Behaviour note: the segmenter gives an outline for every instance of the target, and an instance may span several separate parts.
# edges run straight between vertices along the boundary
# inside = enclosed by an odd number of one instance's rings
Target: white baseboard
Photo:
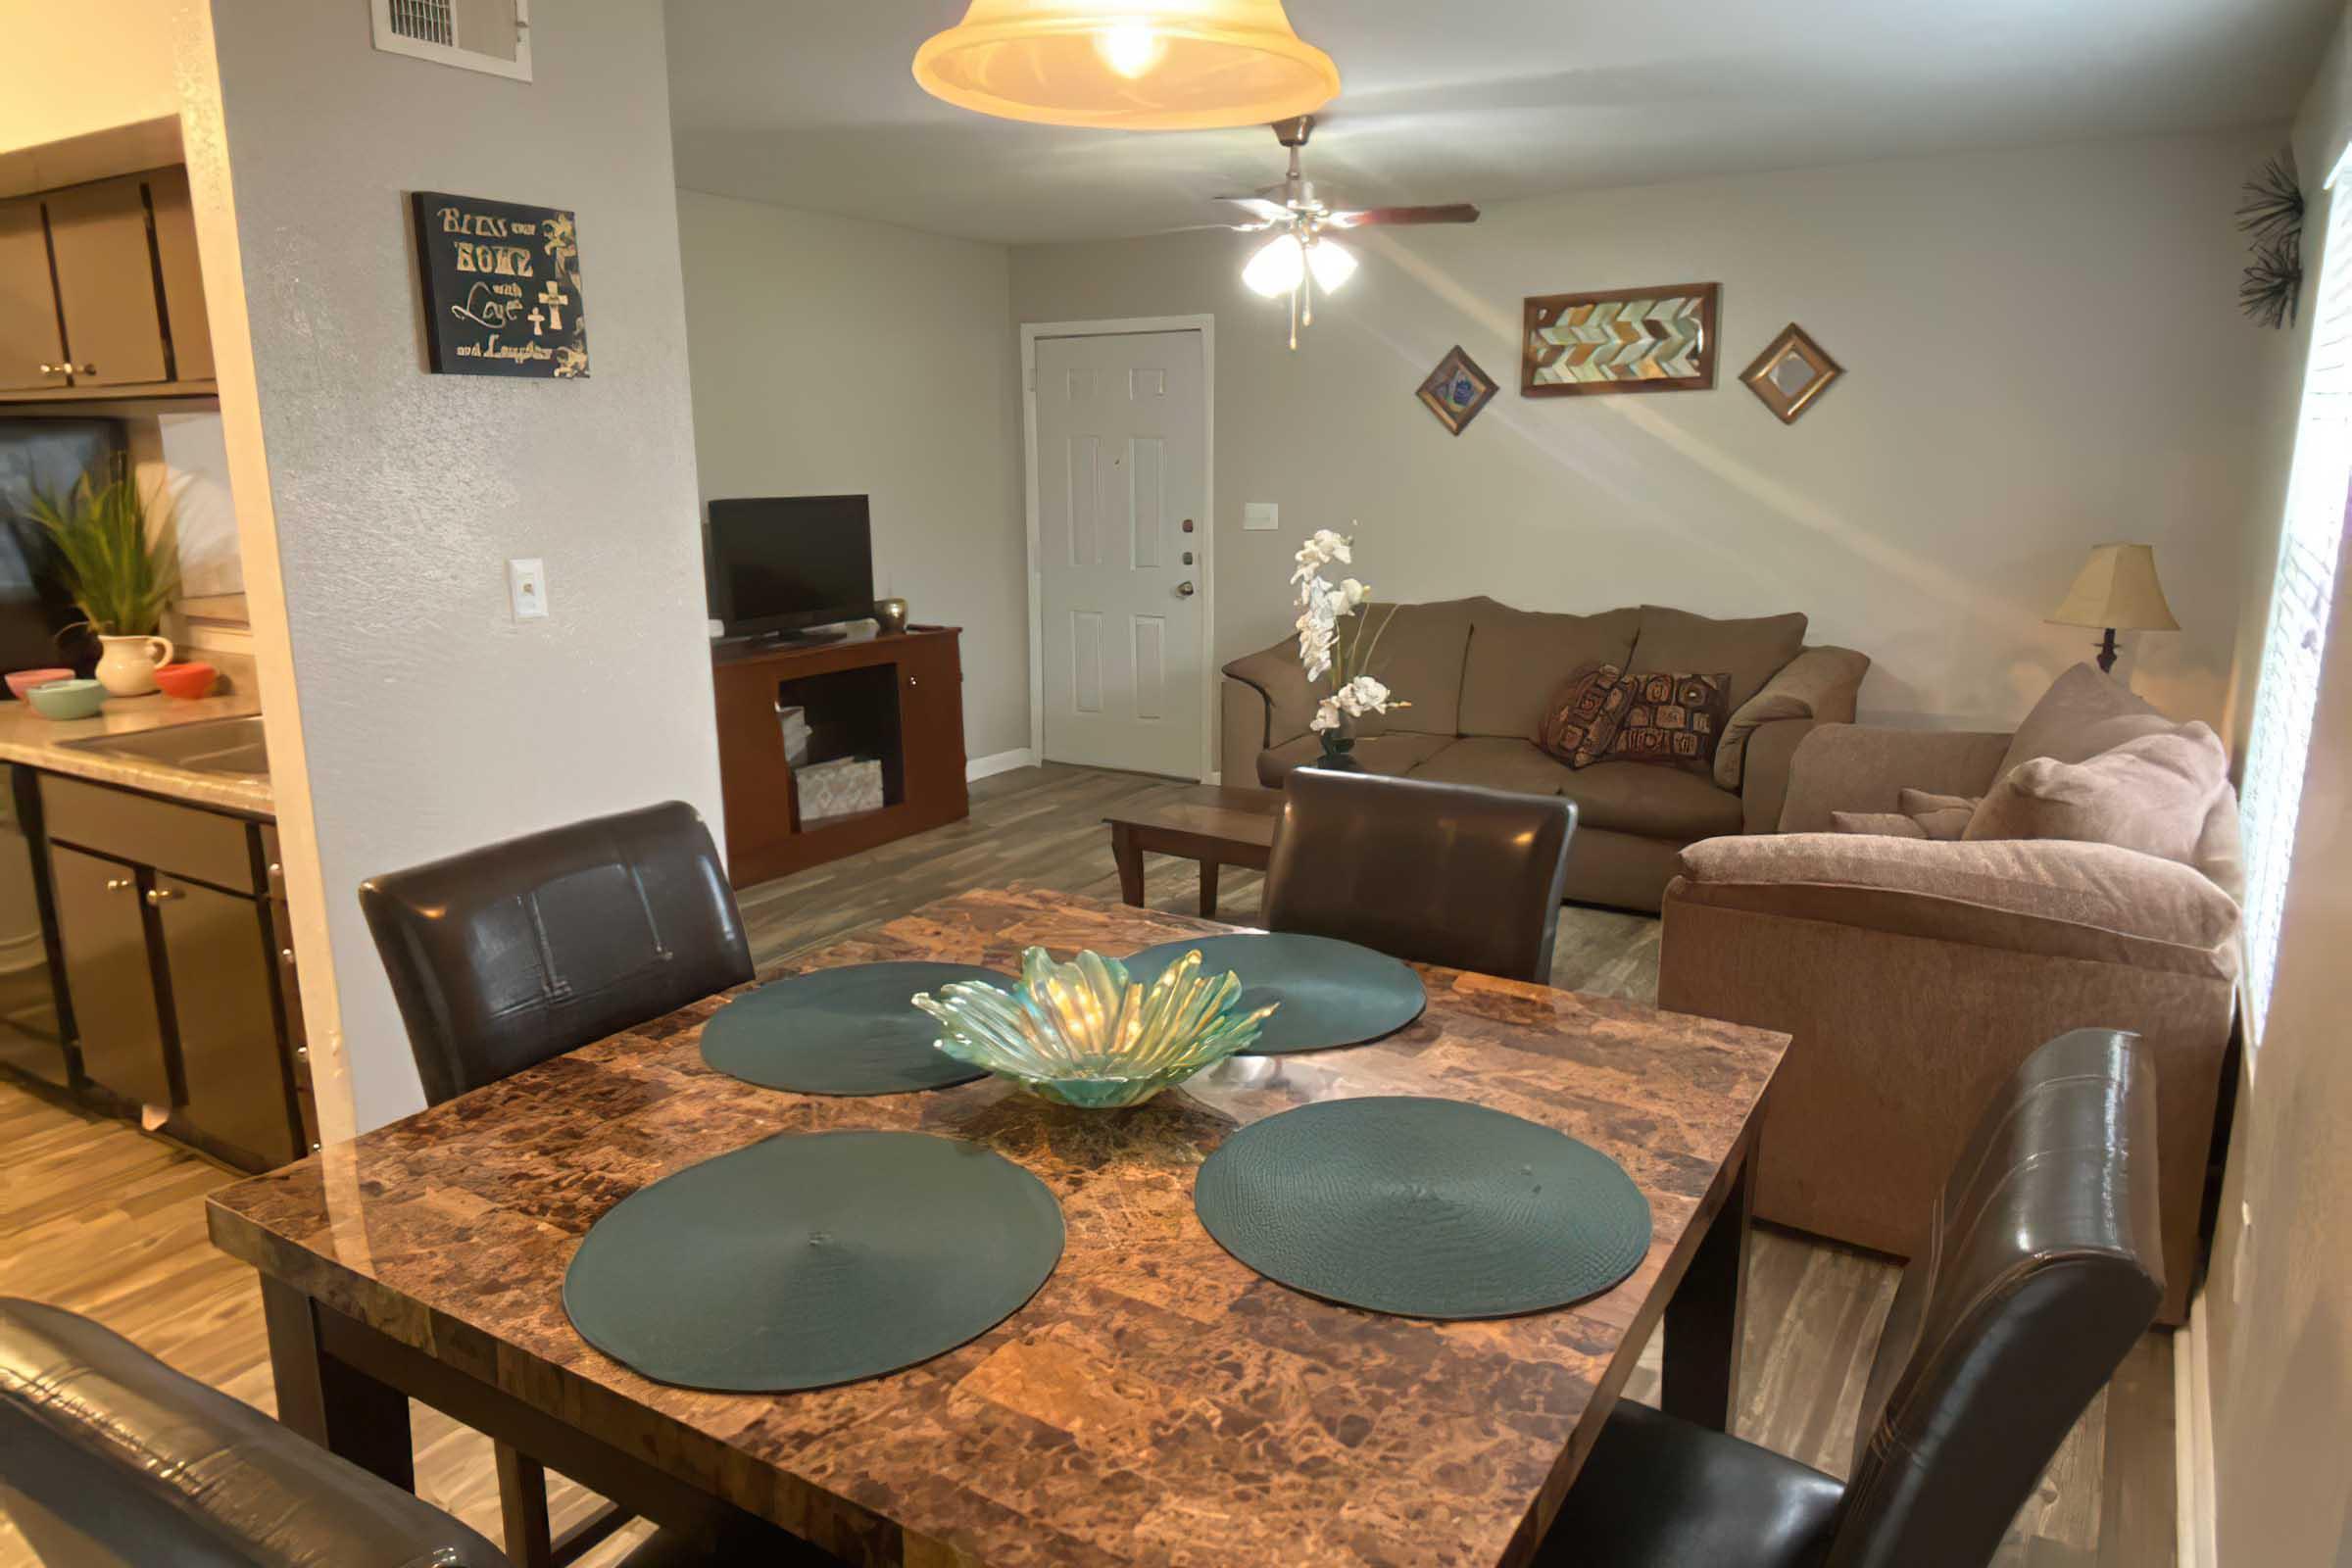
[[[2188,1324],[2174,1335],[2177,1498],[2176,1554],[2180,1568],[2218,1568],[2208,1316],[2202,1293],[2191,1303]]]
[[[1029,748],[1020,748],[969,760],[966,768],[966,782],[976,781],[1009,770],[1037,765],[1038,760],[1035,751]]]

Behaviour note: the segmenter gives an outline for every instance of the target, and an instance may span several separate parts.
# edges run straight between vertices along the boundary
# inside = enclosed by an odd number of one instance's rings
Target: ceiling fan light
[[[1304,275],[1305,264],[1301,245],[1295,235],[1284,233],[1265,244],[1253,255],[1243,270],[1242,280],[1250,290],[1266,298],[1278,298],[1293,291]]]
[[[1312,272],[1316,285],[1326,294],[1336,293],[1356,271],[1358,264],[1353,255],[1336,242],[1320,238],[1305,250],[1305,259]]]
[[[1095,33],[1094,46],[1102,61],[1117,76],[1133,81],[1148,74],[1165,58],[1166,46],[1151,26],[1140,22],[1126,21],[1105,27]]]
[[[1201,129],[1264,123],[1311,112],[1339,93],[1340,76],[1329,56],[1296,36],[1280,0],[971,0],[961,23],[924,41],[914,57],[913,74],[925,91],[952,104],[995,117],[1045,123],[1133,129]]]

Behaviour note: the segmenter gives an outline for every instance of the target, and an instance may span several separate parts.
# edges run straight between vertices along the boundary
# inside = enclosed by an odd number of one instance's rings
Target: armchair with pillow
[[[2197,1227],[2224,1058],[2233,1019],[2241,884],[2236,808],[2221,744],[2202,723],[2176,724],[2086,663],[2064,673],[2013,735],[1910,731],[1829,723],[1810,730],[1793,752],[1779,835],[1715,839],[1687,848],[1663,905],[1660,1005],[1787,1032],[1795,1040],[1766,1104],[1756,1207],[1759,1217],[1907,1257],[1928,1252],[1935,1194],[1981,1107],[2039,1043],[2079,1026],[2136,1031],[2156,1065],[2167,1323],[2183,1321],[2197,1259]]]

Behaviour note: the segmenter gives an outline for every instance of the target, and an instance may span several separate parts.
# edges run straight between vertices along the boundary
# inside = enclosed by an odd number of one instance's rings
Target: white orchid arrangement
[[[1328,739],[1341,729],[1346,717],[1359,717],[1408,706],[1367,671],[1395,610],[1393,606],[1376,628],[1346,625],[1370,599],[1370,587],[1350,575],[1334,583],[1323,573],[1332,564],[1352,564],[1352,537],[1328,528],[1317,530],[1297,553],[1294,576],[1299,612],[1296,622],[1301,662],[1310,685],[1329,674],[1333,691],[1320,700],[1309,729]]]

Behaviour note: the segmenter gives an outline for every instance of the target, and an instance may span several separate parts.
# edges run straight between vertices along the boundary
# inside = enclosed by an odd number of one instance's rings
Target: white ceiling
[[[1288,0],[1297,31],[1334,56],[1346,83],[1308,148],[1308,174],[1352,202],[1503,201],[1542,193],[1950,149],[2281,121],[2291,116],[2337,12],[2335,0]],[[916,44],[960,18],[964,0],[667,0],[668,59],[678,181],[695,189],[874,219],[953,235],[1013,243],[1126,235],[1219,219],[1208,198],[1256,189],[1279,178],[1282,153],[1265,129],[1142,134],[1042,127],[986,119],[930,99],[910,78]]]

